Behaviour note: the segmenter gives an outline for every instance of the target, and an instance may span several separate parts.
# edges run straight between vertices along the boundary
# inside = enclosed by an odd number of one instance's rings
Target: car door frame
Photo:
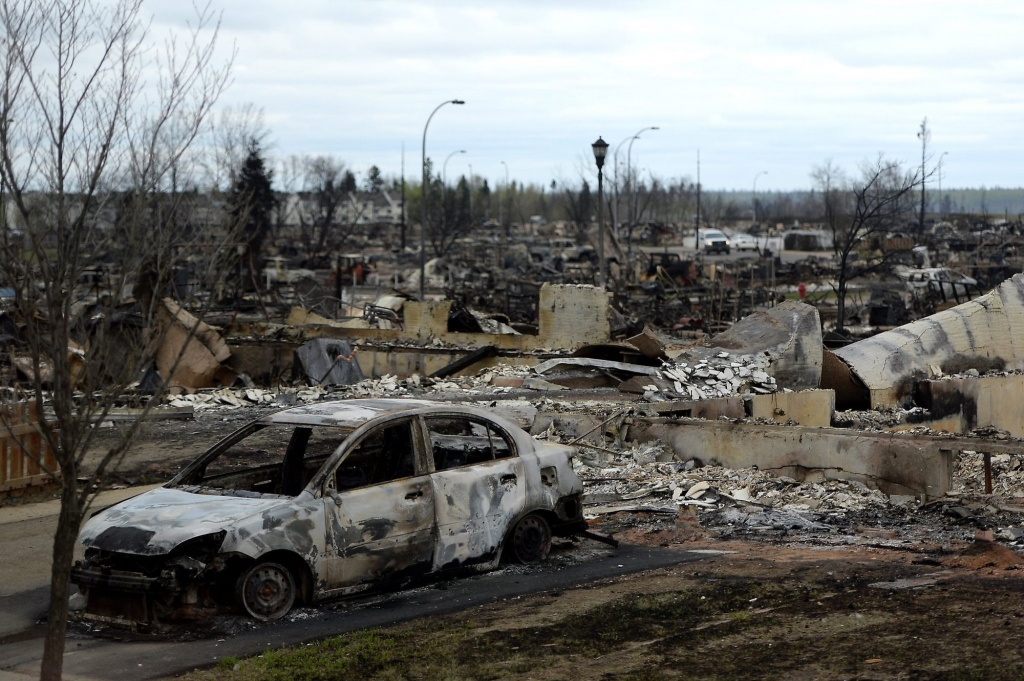
[[[433,488],[431,483],[432,461],[424,453],[422,424],[414,413],[402,412],[372,419],[353,431],[326,462],[307,487],[322,500],[325,522],[325,574],[320,576],[322,586],[319,590],[322,598],[359,592],[372,588],[383,578],[396,577],[399,572],[417,573],[431,571],[436,537],[436,525]],[[338,556],[334,540],[337,516],[335,512],[339,497],[343,506],[346,493],[354,492],[364,496],[371,490],[388,494],[393,492],[393,488],[415,487],[421,492],[419,497],[411,499],[403,495],[392,501],[396,514],[401,513],[403,508],[415,504],[421,506],[423,514],[429,521],[410,534],[418,535],[407,542],[422,547],[424,558],[408,569],[404,568],[355,583],[343,573],[339,579],[335,579],[339,572],[345,570],[344,561],[372,552],[374,543],[380,548],[377,562],[386,557],[385,541],[394,541],[397,535],[386,534],[373,537],[355,547],[370,546],[368,550]],[[384,428],[402,421],[407,421],[411,424],[414,453],[415,475],[385,482],[331,494],[329,484],[332,476],[350,453],[379,428]],[[382,509],[388,510],[388,501],[381,501]]]
[[[422,447],[431,470],[430,477],[434,488],[436,540],[433,570],[468,568],[487,570],[497,566],[500,561],[505,538],[509,530],[526,511],[529,503],[527,481],[529,469],[514,435],[500,424],[485,416],[461,411],[445,410],[417,414],[421,421]],[[482,424],[502,435],[510,447],[512,454],[505,458],[439,471],[435,471],[433,452],[426,420],[433,418],[463,419]],[[489,475],[498,483],[490,485],[491,493],[489,499],[483,495],[461,501],[448,498],[445,478],[472,484],[474,475],[479,478]],[[459,550],[457,536],[463,537],[468,544],[484,540],[484,550],[466,547]],[[452,526],[459,522],[465,522],[471,528],[453,535]],[[510,469],[514,469],[514,487],[501,479],[511,474]],[[460,512],[460,518],[445,518],[450,508]],[[511,497],[512,507],[502,507],[501,500]],[[480,534],[479,538],[471,536],[474,531]],[[476,490],[481,491],[484,486],[477,484]],[[450,523],[442,523],[442,519],[455,521]],[[488,502],[485,509],[481,504]]]

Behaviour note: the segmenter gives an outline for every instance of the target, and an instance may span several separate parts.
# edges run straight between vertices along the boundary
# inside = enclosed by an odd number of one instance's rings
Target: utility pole
[[[941,222],[944,218],[944,211],[943,204],[944,200],[941,189],[942,171],[942,167],[943,157],[947,155],[949,151],[944,151],[940,156],[938,161],[937,176],[938,183],[939,219]]]
[[[921,124],[920,131],[916,134],[922,143],[921,185],[921,201],[920,210],[919,231],[923,234],[925,226],[926,190],[926,149],[928,141],[930,137],[930,132],[927,127],[927,117],[925,117]]]
[[[405,190],[404,167],[404,140],[402,143],[401,166],[401,206],[400,229],[400,249],[404,252],[406,245],[406,197]]]
[[[695,239],[699,239],[699,228],[701,216],[701,192],[700,169],[700,152],[698,148],[697,153],[697,207],[695,221]],[[695,246],[698,246],[697,242],[695,240]]]

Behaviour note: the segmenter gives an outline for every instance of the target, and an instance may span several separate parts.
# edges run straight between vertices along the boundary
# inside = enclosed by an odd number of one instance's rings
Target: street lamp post
[[[466,154],[465,150],[457,150],[448,154],[442,166],[442,229],[445,233],[447,229],[447,191],[446,168],[448,162],[453,155],[458,154]]]
[[[605,234],[603,220],[603,167],[608,145],[599,135],[599,139],[592,144],[592,148],[598,170],[598,210],[597,214],[598,226],[598,255],[599,261],[598,282],[601,287],[606,287],[606,265],[604,251]]]
[[[613,154],[614,174],[614,184],[615,200],[613,206],[613,229],[617,236],[619,192],[618,173],[618,153],[620,148],[623,143],[636,139],[646,130],[658,130],[658,126],[653,126],[642,129],[633,135],[628,136],[619,142],[616,146]]]
[[[940,156],[938,162],[937,179],[938,183],[939,205],[939,218],[941,222],[944,218],[943,209],[943,200],[941,188],[942,168],[943,157],[949,153],[948,151],[944,151]]]
[[[470,222],[471,228],[473,225],[473,198],[474,188],[473,175],[472,164],[468,164],[469,170],[469,187],[470,209]]]
[[[462,100],[455,99],[444,101],[435,108],[427,119],[424,129],[422,141],[422,152],[421,161],[422,165],[421,206],[420,251],[420,301],[425,301],[425,274],[426,252],[425,246],[426,242],[425,236],[427,225],[427,206],[429,194],[426,160],[426,138],[430,121],[440,108],[447,104],[461,105],[466,103]]]
[[[630,140],[627,150],[627,184],[628,188],[627,197],[627,204],[628,212],[627,217],[630,221],[630,235],[634,221],[636,220],[633,190],[634,179],[631,162],[631,149],[634,142],[639,139],[642,133],[649,130],[659,130],[659,126],[651,126],[638,131]]]
[[[448,162],[453,155],[460,154],[465,154],[467,150],[458,150],[450,153],[446,158],[443,164],[442,171],[442,182],[445,187],[447,187],[446,174],[446,167]]]
[[[499,162],[504,166],[505,174],[505,184],[499,200],[499,220],[504,230],[506,242],[508,240],[510,233],[510,225],[506,225],[504,218],[503,206],[504,204],[504,193],[508,191],[509,185],[509,170],[506,162],[504,161]],[[509,224],[511,221],[511,202],[510,207]]]
[[[752,227],[757,223],[756,206],[756,186],[758,178],[762,175],[767,175],[769,171],[761,171],[755,175],[753,180],[752,197]]]

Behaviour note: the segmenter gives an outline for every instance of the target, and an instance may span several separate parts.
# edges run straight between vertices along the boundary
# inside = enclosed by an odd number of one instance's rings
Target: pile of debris
[[[779,391],[776,380],[764,370],[766,364],[757,357],[733,357],[726,350],[690,364],[685,361],[665,363],[661,370],[654,372],[651,380],[642,386],[645,399],[656,401],[672,398],[698,400],[746,393],[769,394]]]
[[[597,450],[603,457],[584,452],[577,459],[577,469],[586,486],[587,512],[592,516],[627,510],[656,511],[660,509],[673,512],[680,506],[718,508],[720,504],[745,505],[792,512],[836,515],[912,503],[908,497],[890,497],[859,482],[835,480],[799,483],[791,478],[775,476],[755,468],[735,469],[704,465],[697,459],[659,463],[658,458],[665,459],[666,445],[656,442],[634,446],[615,455],[605,450]]]
[[[992,481],[993,495],[1024,500],[1024,459],[1008,454],[992,454],[991,459]],[[985,478],[983,453],[970,451],[965,451],[960,453],[955,462],[952,491],[958,494],[983,493],[985,489]]]
[[[852,410],[836,411],[833,416],[833,424],[837,427],[880,432],[906,424],[924,423],[932,420],[930,411],[921,407],[904,408],[899,406],[891,407],[880,406],[870,410]]]

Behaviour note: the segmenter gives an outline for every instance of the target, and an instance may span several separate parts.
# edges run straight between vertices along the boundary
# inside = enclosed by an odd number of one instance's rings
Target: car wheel
[[[286,567],[274,562],[263,562],[255,565],[241,574],[236,586],[237,600],[244,611],[255,619],[266,621],[275,620],[287,614],[294,605],[296,598],[296,582],[292,574]]]
[[[519,520],[512,532],[512,556],[520,563],[527,564],[539,562],[547,556],[551,546],[551,532],[548,522],[541,516],[537,514],[530,514]]]

